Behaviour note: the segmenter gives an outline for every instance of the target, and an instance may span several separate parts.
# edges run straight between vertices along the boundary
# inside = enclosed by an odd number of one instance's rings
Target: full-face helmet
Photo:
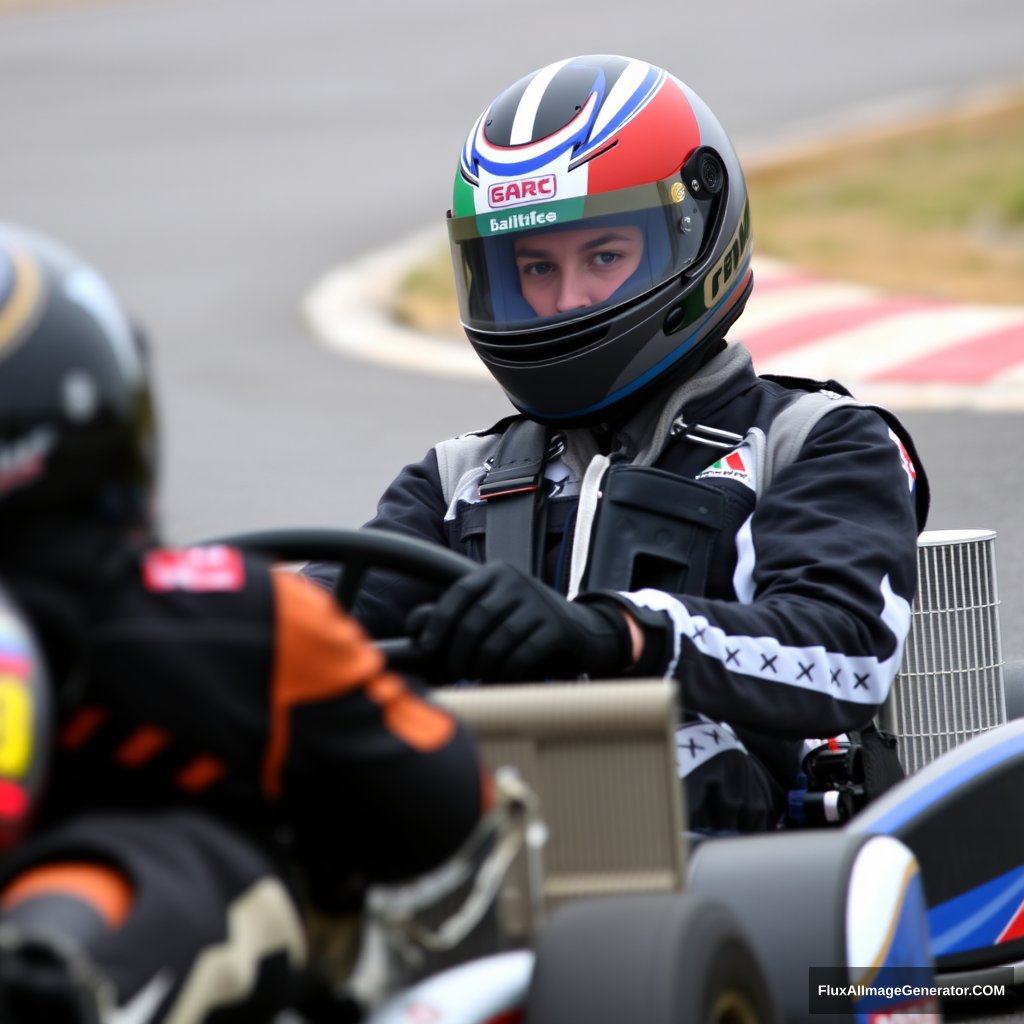
[[[0,525],[29,520],[43,512],[83,510],[92,516],[130,527],[148,522],[150,493],[154,474],[154,429],[151,399],[143,353],[135,332],[106,282],[96,271],[61,246],[33,232],[0,222]]]
[[[709,344],[720,340],[741,311],[752,286],[749,209],[741,167],[723,128],[697,94],[665,71],[642,61],[608,54],[565,59],[536,71],[505,90],[479,117],[463,147],[448,224],[462,322],[473,346],[515,405],[533,419],[566,425],[603,419]]]

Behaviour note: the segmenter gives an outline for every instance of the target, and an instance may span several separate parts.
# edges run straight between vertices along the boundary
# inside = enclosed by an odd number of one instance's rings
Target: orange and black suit
[[[126,878],[135,902],[113,898],[118,910],[105,913],[105,941],[119,947],[113,962],[122,973],[117,1002],[123,1005],[151,980],[151,970],[124,971],[126,950],[113,933],[132,927],[133,907],[148,908],[150,939],[170,926],[142,882],[163,877],[176,901],[213,907],[221,940],[231,932],[229,908],[269,876],[328,911],[352,908],[368,882],[406,878],[433,867],[458,848],[475,825],[488,798],[473,746],[461,724],[421,698],[417,685],[387,670],[382,655],[325,592],[298,577],[228,547],[113,552],[88,579],[74,572],[77,550],[54,555],[49,572],[7,571],[8,585],[32,624],[57,678],[60,709],[50,785],[31,841],[0,865],[0,919],[25,910],[25,895],[46,896],[46,884],[25,880],[39,864],[107,865]],[[183,965],[163,1002],[169,1008],[189,973]]]

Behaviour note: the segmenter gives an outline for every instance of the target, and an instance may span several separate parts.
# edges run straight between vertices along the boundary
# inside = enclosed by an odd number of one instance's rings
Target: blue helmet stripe
[[[600,145],[621,129],[623,125],[637,113],[654,95],[666,77],[666,71],[652,66],[642,83],[634,92],[619,111],[598,135],[589,140],[585,148],[577,156],[583,156],[588,152]]]

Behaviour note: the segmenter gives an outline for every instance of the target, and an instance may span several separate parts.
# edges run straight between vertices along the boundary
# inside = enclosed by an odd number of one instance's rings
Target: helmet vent
[[[475,347],[486,352],[489,359],[499,359],[505,363],[526,364],[535,364],[576,354],[604,340],[609,332],[609,325],[605,325],[568,336],[560,332],[528,332],[498,336],[481,333],[466,329],[467,334]]]
[[[670,335],[681,329],[684,325],[685,320],[686,306],[685,302],[672,308],[666,316],[663,325],[663,334]]]

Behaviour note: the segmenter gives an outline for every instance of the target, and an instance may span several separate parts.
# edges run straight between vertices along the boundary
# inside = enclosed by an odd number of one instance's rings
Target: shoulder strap
[[[538,538],[542,539],[544,531],[537,528],[544,501],[543,479],[551,428],[525,418],[519,418],[510,424],[501,438],[492,468],[485,475],[480,484],[480,497],[486,500],[485,561],[505,560],[532,575],[537,575],[540,557]]]
[[[439,443],[434,447],[442,492],[447,505],[451,505],[452,500],[460,490],[460,484],[467,473],[474,471],[483,474],[486,461],[499,445],[502,435],[494,433],[493,428],[482,432],[465,434]]]

